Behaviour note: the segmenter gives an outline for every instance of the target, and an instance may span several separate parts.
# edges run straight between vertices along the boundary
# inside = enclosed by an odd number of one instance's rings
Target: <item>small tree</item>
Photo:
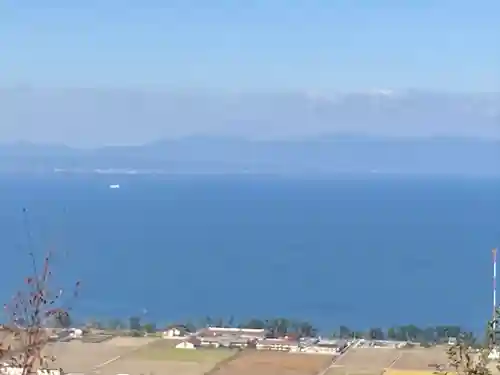
[[[472,335],[464,334],[459,335],[456,342],[447,349],[448,367],[459,375],[491,375],[491,369],[500,370],[497,359],[490,359],[489,357],[492,351],[496,350],[496,333],[494,327],[498,326],[500,315],[500,310],[497,309],[495,318],[488,323],[486,344],[481,347],[477,347],[477,342],[473,339]],[[434,365],[439,373],[448,373],[444,365]],[[476,348],[472,347],[476,345]]]
[[[49,340],[50,335],[46,326],[47,320],[53,320],[61,326],[67,325],[69,321],[69,311],[72,307],[68,306],[69,301],[66,297],[71,300],[77,296],[80,282],[76,283],[74,289],[67,295],[62,288],[53,288],[52,282],[51,261],[51,254],[46,255],[40,270],[35,256],[31,251],[29,255],[32,263],[32,275],[26,278],[24,288],[18,291],[11,301],[3,306],[8,318],[8,324],[3,327],[8,334],[1,346],[0,353],[0,360],[4,361],[0,367],[14,367],[20,369],[20,374],[25,375],[33,373],[38,369],[46,369],[50,362],[55,361],[55,357],[47,355],[44,350]]]
[[[460,339],[448,348],[447,352],[449,368],[453,369],[453,371],[460,375],[486,375],[490,374],[488,367],[488,361],[489,349],[484,349],[474,350],[465,340]]]
[[[155,333],[156,331],[156,324],[154,323],[146,323],[141,326],[142,330],[146,333]]]

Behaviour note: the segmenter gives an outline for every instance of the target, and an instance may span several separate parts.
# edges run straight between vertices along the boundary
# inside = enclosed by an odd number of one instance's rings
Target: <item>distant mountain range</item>
[[[289,93],[187,93],[156,91],[81,89],[46,89],[13,88],[0,90],[0,139],[31,139],[38,143],[0,144],[0,171],[79,171],[163,173],[266,173],[299,174],[366,173],[500,174],[500,93],[438,93],[434,92],[377,90],[358,93],[326,94],[309,92]],[[140,146],[87,147],[97,142],[104,144],[144,144]],[[84,146],[79,149],[61,145],[47,145],[47,141]],[[165,139],[150,143],[151,139]],[[210,136],[191,136],[201,134]]]
[[[40,142],[56,142],[87,147],[98,144],[143,144],[156,139],[176,139],[199,134],[250,139],[304,139],[332,134],[349,133],[380,136],[417,137],[442,136],[500,138],[500,93],[446,93],[409,90],[376,90],[365,92],[329,94],[313,92],[255,93],[235,93],[146,91],[118,89],[46,89],[12,88],[0,90],[0,139],[22,139]]]
[[[88,149],[72,148],[68,146],[25,143],[5,144],[0,146],[0,172],[39,172],[50,173],[57,172],[104,173],[161,173],[228,174],[237,173],[299,175],[363,174],[371,173],[388,174],[450,174],[473,175],[500,175],[500,141],[475,138],[445,137],[386,137],[341,134],[296,141],[277,140],[273,141],[256,141],[226,137],[190,137],[177,140],[163,140],[139,146],[117,146]]]

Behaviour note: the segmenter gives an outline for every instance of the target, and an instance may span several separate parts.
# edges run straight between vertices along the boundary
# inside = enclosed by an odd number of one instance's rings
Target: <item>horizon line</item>
[[[263,88],[259,89],[247,88],[240,89],[232,88],[202,87],[179,87],[173,88],[166,85],[159,86],[147,85],[132,85],[120,86],[116,85],[108,86],[101,85],[95,86],[74,85],[68,86],[58,86],[38,85],[19,83],[20,84],[6,85],[0,84],[0,90],[53,91],[75,91],[79,90],[88,91],[129,91],[153,93],[192,94],[211,94],[234,95],[269,95],[299,94],[317,96],[360,94],[371,95],[383,95],[387,96],[400,93],[405,94],[428,93],[448,95],[500,95],[500,89],[496,90],[476,90],[472,89],[466,90],[453,90],[442,88],[391,87],[390,85],[381,87],[351,88],[340,89],[338,88],[318,88],[308,87],[286,88]]]
[[[156,139],[143,143],[136,143],[108,144],[89,146],[82,146],[72,145],[68,143],[54,142],[40,142],[21,139],[6,141],[0,141],[0,147],[55,147],[79,150],[88,150],[105,148],[134,147],[146,147],[153,146],[164,143],[190,141],[218,141],[254,143],[286,143],[291,144],[313,142],[351,140],[394,141],[463,141],[487,143],[495,143],[500,142],[500,137],[492,137],[473,135],[469,136],[463,135],[444,134],[426,135],[404,135],[374,134],[358,132],[333,132],[301,137],[288,137],[265,138],[218,134],[197,134],[175,137],[164,137]]]

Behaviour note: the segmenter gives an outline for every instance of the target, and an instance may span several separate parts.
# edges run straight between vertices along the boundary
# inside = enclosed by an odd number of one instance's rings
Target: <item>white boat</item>
[[[120,187],[120,185],[118,184],[113,184],[108,186],[110,187],[108,188],[113,189],[119,189]]]

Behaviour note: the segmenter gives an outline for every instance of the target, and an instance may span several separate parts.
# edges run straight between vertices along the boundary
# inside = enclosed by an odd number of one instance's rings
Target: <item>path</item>
[[[360,340],[356,340],[347,347],[344,352],[337,356],[336,356],[332,359],[332,363],[327,367],[316,374],[317,375],[326,375],[329,370],[336,367],[340,367],[342,366],[336,365],[336,361],[338,360],[347,354],[350,349],[353,348],[357,347],[359,344]]]
[[[158,340],[154,340],[156,341],[151,341],[143,345],[141,345],[134,347],[122,354],[105,361],[93,367],[90,372],[96,374],[100,373],[100,369],[117,361],[132,354],[137,351],[144,348],[145,347],[152,344]]]
[[[384,371],[385,373],[385,370],[388,370],[392,368],[401,358],[404,353],[402,352],[401,351],[398,355],[390,364]]]

